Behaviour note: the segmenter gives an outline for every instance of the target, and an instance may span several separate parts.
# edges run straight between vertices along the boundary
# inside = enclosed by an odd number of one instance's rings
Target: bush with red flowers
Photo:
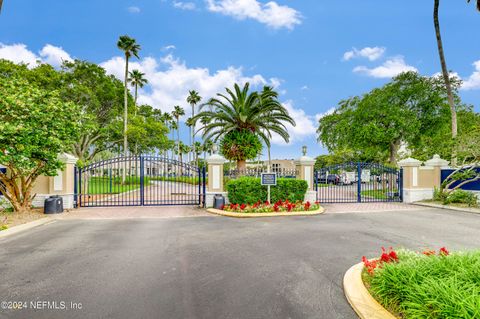
[[[317,201],[313,204],[308,201],[306,202],[296,201],[298,202],[291,202],[287,200],[283,201],[280,200],[272,204],[267,201],[262,203],[263,202],[257,202],[251,205],[245,204],[232,204],[223,206],[222,210],[231,212],[246,213],[261,213],[284,212],[292,212],[313,211],[317,210],[321,207]]]

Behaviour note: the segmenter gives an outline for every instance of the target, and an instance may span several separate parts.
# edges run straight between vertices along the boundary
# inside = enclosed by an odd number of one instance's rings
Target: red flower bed
[[[292,212],[311,211],[318,210],[320,206],[318,201],[313,204],[308,201],[304,202],[299,201],[294,203],[287,200],[283,201],[280,200],[273,204],[273,205],[267,201],[263,203],[262,202],[258,202],[252,205],[242,204],[241,205],[237,204],[224,205],[221,209],[230,212],[247,213],[261,213],[284,212]]]
[[[382,246],[382,253],[380,257],[376,259],[368,259],[364,256],[362,257],[362,261],[364,264],[366,270],[370,275],[374,275],[375,270],[382,267],[383,264],[387,263],[391,263],[398,262],[399,258],[396,252],[391,246],[388,251]],[[439,249],[438,253],[434,250],[427,249],[421,252],[424,256],[433,256],[437,255],[442,256],[449,256],[449,251],[444,247]]]

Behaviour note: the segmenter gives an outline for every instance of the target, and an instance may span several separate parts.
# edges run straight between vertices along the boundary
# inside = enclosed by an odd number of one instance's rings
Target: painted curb
[[[362,278],[362,271],[364,267],[363,263],[358,263],[350,268],[345,274],[343,281],[344,291],[346,297],[348,301],[357,314],[362,319],[398,319],[377,302],[370,294],[364,284]]]
[[[442,209],[449,210],[464,212],[469,213],[480,214],[480,209],[470,208],[464,208],[451,206],[445,205],[436,204],[421,202],[414,202],[413,205]]]
[[[56,219],[57,218],[49,217],[44,217],[37,220],[23,224],[18,225],[11,228],[5,229],[7,230],[0,231],[0,239],[3,238],[7,237],[32,228],[43,225]]]
[[[290,212],[272,213],[239,213],[229,212],[212,208],[207,209],[208,212],[214,214],[228,217],[241,218],[253,218],[270,217],[293,216],[310,216],[317,215],[321,214],[325,212],[325,208],[321,207],[314,211],[309,211],[289,213]]]

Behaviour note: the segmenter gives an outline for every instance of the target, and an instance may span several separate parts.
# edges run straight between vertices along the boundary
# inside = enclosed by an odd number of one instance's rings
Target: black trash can
[[[225,204],[225,199],[223,195],[219,194],[215,194],[214,199],[214,205],[213,205],[215,209],[222,209],[222,208]]]
[[[63,211],[63,198],[62,198],[58,196],[49,196],[51,197],[45,199],[44,206],[44,213],[47,214],[53,214],[62,213]]]

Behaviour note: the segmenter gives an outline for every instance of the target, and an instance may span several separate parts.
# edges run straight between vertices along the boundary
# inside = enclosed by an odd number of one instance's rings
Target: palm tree
[[[218,98],[212,98],[206,103],[200,106],[200,111],[206,106],[211,106],[212,110],[203,111],[195,116],[193,120],[204,119],[206,124],[203,132],[206,139],[212,139],[216,142],[230,132],[247,130],[256,135],[268,148],[271,145],[272,133],[276,133],[288,143],[290,136],[284,123],[289,123],[295,127],[295,122],[288,112],[278,101],[276,97],[277,93],[272,90],[265,91],[260,94],[257,92],[249,92],[249,82],[242,88],[236,83],[233,91],[227,88],[227,94],[217,94]],[[237,169],[244,170],[246,166],[246,159],[237,160]]]
[[[206,155],[208,152],[210,156],[212,151],[213,145],[213,141],[210,139],[207,140],[205,140],[202,146],[202,150],[204,154],[204,162],[206,165]]]
[[[171,150],[172,159],[174,159],[175,155],[176,148],[175,137],[174,132],[175,134],[175,130],[178,130],[178,127],[177,122],[173,118],[173,116],[171,122],[170,120],[170,125],[172,136],[172,140],[171,138],[172,143]]]
[[[190,90],[189,92],[189,96],[187,98],[187,103],[191,104],[192,114],[192,118],[193,118],[195,114],[195,110],[194,109],[196,104],[200,102],[202,98],[201,97],[198,92],[194,90]],[[192,125],[190,128],[191,141],[190,142],[192,149],[193,154],[195,154],[195,123],[196,122],[192,121]]]
[[[179,106],[177,105],[178,106],[174,106],[174,111],[173,109],[172,116],[176,119],[177,129],[177,149],[178,155],[180,152],[180,138],[179,119],[180,117],[185,115],[185,110]]]
[[[162,114],[161,119],[164,124],[168,129],[170,132],[172,129],[170,124],[173,119],[170,113],[166,112]],[[168,156],[168,152],[168,148],[164,151],[167,153],[166,156]]]
[[[195,141],[193,147],[195,151],[193,154],[194,154],[194,158],[193,160],[198,168],[198,159],[200,155],[202,152],[202,143],[201,143],[197,141],[196,143]]]
[[[148,80],[144,77],[146,73],[143,73],[138,70],[132,70],[129,74],[129,78],[128,80],[135,89],[134,97],[135,107],[135,115],[136,113],[137,106],[138,88],[143,88],[148,82]]]
[[[452,166],[456,166],[457,158],[457,147],[456,143],[457,131],[457,116],[450,79],[449,73],[446,62],[444,53],[439,21],[439,8],[440,0],[434,0],[434,24],[437,42],[438,51],[442,70],[442,73],[446,88],[447,92],[447,97],[451,112],[451,123],[453,146],[452,150],[451,163]]]
[[[190,133],[192,132],[193,122],[192,118],[188,118],[185,123],[190,129]],[[192,148],[193,149],[192,141],[192,137],[193,137],[191,133],[189,137],[190,142],[189,144]],[[190,154],[189,155],[188,159],[189,163],[191,161]]]
[[[0,12],[1,12],[3,1],[4,0],[0,0]]]
[[[183,154],[188,154],[191,150],[190,146],[187,145],[182,142],[179,142],[177,150],[177,154],[179,157],[179,161],[182,162],[183,162]],[[182,174],[183,176],[183,165],[181,170]]]
[[[452,136],[453,144],[451,161],[451,165],[455,167],[457,164],[457,135],[458,131],[457,122],[457,114],[454,102],[454,99],[448,70],[444,53],[443,44],[441,36],[440,26],[439,19],[439,10],[440,0],[434,0],[434,24],[437,42],[438,51],[442,70],[442,74],[445,84],[447,92],[447,97],[451,112],[451,120]],[[476,0],[476,7],[480,12],[480,0]],[[470,0],[467,0],[467,3],[470,3]]]
[[[129,58],[132,56],[139,58],[138,53],[140,50],[140,45],[136,43],[135,39],[131,38],[127,35],[119,36],[119,39],[117,43],[117,47],[124,52],[125,56],[125,65],[124,88],[124,156],[126,157],[128,154],[127,127],[128,107],[128,68]],[[126,175],[126,171],[124,168],[122,176],[122,181],[124,184]]]

